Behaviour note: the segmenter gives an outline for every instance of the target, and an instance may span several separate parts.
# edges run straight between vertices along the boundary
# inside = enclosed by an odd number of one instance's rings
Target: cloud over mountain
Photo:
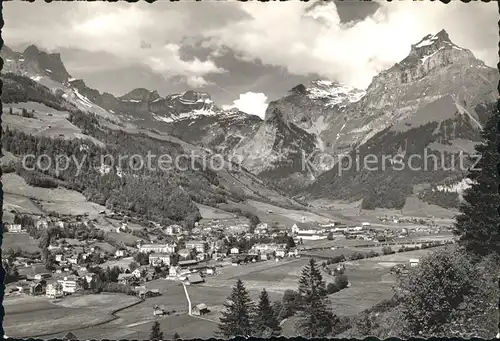
[[[258,116],[263,119],[265,117],[265,113],[268,106],[267,99],[268,99],[266,95],[262,93],[247,92],[239,95],[239,99],[235,100],[232,105],[223,106],[223,109],[227,109],[236,108],[246,113]]]
[[[99,64],[101,69],[115,70],[119,67],[142,65],[172,82],[182,80],[186,86],[196,88],[209,86],[216,78],[220,86],[227,79],[236,78],[235,68],[247,64],[261,63],[272,67],[275,74],[285,72],[291,76],[307,76],[314,74],[360,88],[366,88],[373,76],[406,56],[411,43],[428,33],[446,29],[455,43],[470,50],[489,65],[497,63],[496,6],[492,3],[473,2],[468,4],[457,2],[446,5],[439,2],[424,2],[417,4],[403,2],[370,4],[363,10],[358,10],[364,4],[340,3],[312,3],[296,2],[274,3],[235,3],[221,2],[133,4],[123,3],[55,3],[48,6],[43,3],[11,3],[4,5],[5,16],[24,20],[7,20],[3,32],[6,43],[11,46],[33,43],[42,48],[57,50],[68,48],[83,50],[96,54],[109,54],[114,58],[103,58]],[[270,77],[262,88],[275,88],[284,93],[292,84],[282,84]],[[68,61],[63,54],[63,59],[70,69],[83,70],[89,67],[84,59]],[[201,43],[207,52],[202,56],[186,53],[184,48]],[[262,79],[262,74],[244,73],[237,76],[249,83]],[[259,88],[230,90],[237,95],[246,91],[269,93]],[[235,56],[239,64],[225,65],[227,52]]]

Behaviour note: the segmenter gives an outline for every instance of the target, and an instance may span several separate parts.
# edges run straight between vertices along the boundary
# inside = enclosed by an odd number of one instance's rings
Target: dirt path
[[[193,315],[192,312],[192,305],[188,291],[186,285],[183,283],[182,283],[187,301],[188,303],[188,315],[194,318],[204,320],[218,324],[218,322],[217,321],[206,318],[199,316]]]

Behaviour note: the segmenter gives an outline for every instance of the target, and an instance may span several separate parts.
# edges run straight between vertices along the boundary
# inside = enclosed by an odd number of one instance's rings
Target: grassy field
[[[456,215],[456,211],[440,207],[439,206],[426,203],[419,199],[416,195],[408,197],[404,206],[401,210],[379,208],[372,210],[365,210],[361,209],[361,200],[353,202],[347,202],[336,200],[321,199],[310,201],[309,204],[315,207],[314,211],[320,214],[330,215],[353,222],[361,222],[380,223],[378,217],[384,216],[419,217],[426,218],[443,219],[448,221]]]
[[[280,207],[252,200],[246,200],[248,201],[238,203],[230,202],[227,204],[222,204],[218,207],[224,210],[225,209],[238,208],[244,211],[250,212],[258,216],[262,222],[270,224],[277,224],[282,227],[291,227],[295,222],[300,222],[304,216],[307,221],[311,221],[325,223],[334,219],[332,216],[320,215],[312,212],[290,209]]]
[[[3,326],[6,334],[12,337],[26,338],[39,336],[51,333],[63,332],[67,330],[85,327],[104,322],[112,318],[111,314],[114,310],[128,306],[138,301],[136,297],[131,296],[107,294],[89,295],[82,297],[69,297],[59,302],[43,297],[34,297],[26,295],[4,299],[3,303],[5,311]]]
[[[19,248],[25,251],[31,252],[42,251],[38,246],[38,240],[32,238],[26,233],[4,233],[3,235],[2,250],[15,249]]]
[[[230,219],[234,217],[234,214],[229,212],[223,211],[223,210],[212,207],[197,203],[197,206],[203,219]]]
[[[143,302],[133,307],[122,310],[116,314],[117,319],[97,326],[76,329],[72,331],[79,339],[148,339],[152,324],[158,320],[166,337],[171,337],[175,331],[183,338],[189,339],[196,338],[208,339],[215,336],[217,327],[216,323],[187,315],[188,308],[184,290],[181,284],[177,281],[158,280],[147,283],[147,288],[158,288],[163,295],[147,299]],[[226,299],[230,293],[231,288],[226,286],[222,287],[214,287],[202,285],[187,286],[192,304],[206,303],[211,312],[203,317],[217,322]],[[171,314],[163,317],[153,317],[153,308],[156,304],[164,306]],[[75,301],[64,305],[74,307],[81,306],[84,310],[88,304]],[[251,298],[256,301],[260,291],[249,289]],[[62,337],[64,333],[60,332],[49,335],[52,338]],[[280,299],[281,295],[270,293],[271,299]],[[235,284],[231,280],[231,285]]]
[[[82,133],[80,129],[67,120],[69,113],[65,111],[59,111],[53,108],[48,107],[42,104],[33,102],[26,102],[24,103],[12,103],[8,106],[13,108],[13,112],[18,115],[9,115],[9,107],[4,107],[3,111],[2,122],[3,126],[37,136],[54,137],[70,139],[87,139],[102,147],[102,142]],[[34,109],[34,118],[28,118],[20,116],[22,108],[26,108],[30,112]]]
[[[100,265],[103,268],[105,268],[109,266],[111,268],[115,266],[117,266],[124,269],[128,269],[130,264],[134,261],[132,257],[128,257],[124,258],[116,260],[110,260]]]
[[[100,211],[108,211],[105,207],[94,203],[88,202],[85,197],[81,193],[63,188],[57,188],[53,189],[30,186],[26,182],[22,177],[14,173],[2,174],[3,189],[10,205],[15,209],[17,204],[19,210],[28,213],[39,213],[42,211],[53,211],[65,215],[80,215],[88,212],[90,218],[94,218],[98,217]]]
[[[39,206],[29,198],[18,194],[14,194],[4,193],[3,204],[3,211],[9,211],[14,210],[19,213],[36,214],[40,214],[43,212]],[[2,179],[5,183],[4,177],[7,177],[4,175]],[[5,185],[4,190],[5,192]]]
[[[128,233],[120,232],[121,233],[113,232],[109,232],[107,233],[106,234],[107,238],[109,238],[117,242],[122,242],[126,244],[131,244],[132,242],[135,246],[135,243],[139,240],[143,240],[143,239]]]
[[[287,289],[296,289],[299,273],[308,260],[305,258],[287,259],[279,262],[269,261],[265,261],[237,266],[226,266],[219,270],[219,274],[213,277],[207,277],[206,282],[206,286],[219,287],[224,287],[228,288],[234,285],[237,279],[243,280],[247,288],[258,292],[264,288],[270,292],[274,292],[280,295]]]
[[[432,249],[418,250],[377,257],[355,261],[350,261],[346,262],[346,274],[352,286],[334,294],[330,295],[332,309],[339,315],[354,315],[372,306],[378,302],[390,298],[393,294],[392,287],[395,282],[395,278],[390,273],[390,268],[397,264],[404,264],[408,265],[409,260],[413,258],[420,258],[438,249],[433,247]]]

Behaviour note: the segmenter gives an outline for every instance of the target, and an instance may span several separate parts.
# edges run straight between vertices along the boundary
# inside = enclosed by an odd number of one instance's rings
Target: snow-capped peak
[[[447,32],[444,29],[434,35],[430,34],[426,36],[420,41],[416,44],[412,46],[415,48],[418,48],[431,45],[439,41],[442,42],[446,42],[451,43],[451,41]]]

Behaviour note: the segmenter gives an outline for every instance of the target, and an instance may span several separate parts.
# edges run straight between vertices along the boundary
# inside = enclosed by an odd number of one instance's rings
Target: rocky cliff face
[[[58,82],[64,83],[68,81],[71,77],[67,71],[62,61],[59,53],[48,53],[41,51],[34,45],[29,45],[22,54],[24,58],[23,63],[26,68],[38,73],[45,74],[51,78]]]
[[[441,159],[451,162],[452,155],[472,152],[474,144],[480,142],[479,130],[485,118],[482,109],[484,104],[495,100],[496,86],[499,79],[497,71],[475,58],[470,51],[457,46],[451,42],[446,32],[442,31],[434,35],[428,35],[412,46],[408,57],[375,77],[361,100],[345,108],[349,115],[365,121],[353,130],[362,133],[354,140],[360,159],[369,154],[380,157],[400,155],[407,166],[409,156],[414,155],[424,156],[424,152],[433,153]],[[465,173],[456,166],[452,171],[440,166],[435,173],[421,170],[411,171],[407,168],[402,171],[376,169],[372,171],[365,169],[344,171],[342,177],[338,176],[341,166],[335,164],[334,169],[323,174],[307,191],[309,196],[348,199],[365,199],[365,207],[395,207],[400,208],[404,205],[406,197],[413,194],[413,186],[419,184],[429,184],[444,181],[448,178],[458,179]]]
[[[464,145],[469,153],[477,141],[482,119],[478,110],[482,104],[494,100],[498,75],[495,69],[488,67],[468,50],[455,45],[449,38],[447,32],[443,30],[434,35],[428,35],[411,47],[408,56],[400,62],[376,76],[366,90],[353,89],[331,81],[319,80],[296,86],[284,97],[269,104],[264,121],[254,134],[240,140],[231,152],[241,158],[248,169],[277,183],[283,188],[295,194],[296,189],[312,182],[319,177],[306,193],[316,196],[334,197],[333,193],[342,193],[343,198],[349,198],[349,191],[363,197],[364,190],[358,191],[347,185],[344,190],[337,189],[344,183],[331,180],[331,168],[338,167],[337,163],[356,149],[370,150],[377,153],[394,152],[384,141],[392,141],[400,149],[408,138],[419,138],[414,132],[419,132],[425,141],[416,144],[421,149],[430,145],[436,149],[456,150]],[[306,159],[302,158],[299,166],[299,154],[306,155]],[[352,177],[351,182],[361,181],[358,177]],[[402,183],[409,186],[408,176]],[[385,176],[379,173],[379,180]],[[425,181],[434,180],[427,177]]]

